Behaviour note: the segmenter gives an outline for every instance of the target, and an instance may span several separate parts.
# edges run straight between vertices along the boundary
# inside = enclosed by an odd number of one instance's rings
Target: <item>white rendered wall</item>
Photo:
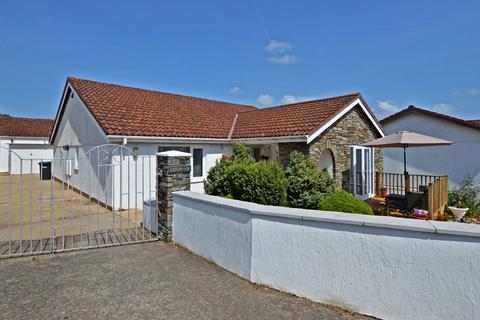
[[[52,158],[52,151],[51,147],[48,143],[48,138],[22,138],[18,137],[10,139],[6,137],[0,139],[0,172],[8,172],[9,168],[9,150],[11,150],[19,155],[11,154],[12,163],[11,170],[12,174],[20,174],[20,157],[25,160],[23,164],[23,173],[30,173],[31,170],[34,173],[38,173],[38,161],[34,161],[35,168],[30,169],[30,159]]]
[[[138,148],[139,159],[135,160],[133,156],[115,157],[116,166],[110,167],[98,167],[97,151],[87,155],[87,151],[94,147],[111,143],[101,128],[75,92],[73,97],[67,102],[62,119],[58,127],[54,143],[55,151],[53,165],[53,170],[55,177],[81,190],[85,193],[117,209],[134,208],[143,208],[143,201],[156,197],[156,155],[159,146],[172,146],[173,150],[176,145],[158,142],[142,143],[134,143],[127,141],[126,147],[131,150]],[[193,148],[203,148],[204,153],[203,160],[203,177],[192,177],[191,191],[203,192],[203,182],[207,175],[208,171],[224,153],[231,153],[231,146],[218,144],[180,144],[176,146],[187,146]],[[66,174],[68,162],[73,162],[77,157],[79,170],[73,170],[72,176]],[[69,151],[65,150],[61,147],[69,145]]]
[[[110,168],[103,168],[97,171],[97,157],[87,158],[87,151],[96,146],[108,143],[107,137],[96,121],[81,100],[75,91],[74,96],[69,98],[64,110],[61,120],[57,127],[55,139],[52,143],[54,148],[54,159],[52,165],[53,174],[56,178],[69,184],[79,189],[95,198],[99,198],[103,202],[107,202],[110,197],[108,189],[111,189],[111,185],[106,181],[112,181]],[[73,162],[78,157],[79,171],[73,171],[71,176],[66,174],[67,162]],[[64,150],[63,147],[69,145],[69,150]]]
[[[425,147],[411,148],[407,149],[407,169],[410,174],[449,175],[449,188],[456,186],[464,179],[465,175],[470,174],[479,185],[480,183],[480,131],[455,124],[449,121],[441,120],[430,116],[414,113],[416,114],[409,114],[385,124],[384,128],[389,134],[403,130],[412,131],[448,140],[454,141],[454,145],[441,147]],[[403,173],[403,149],[390,149],[386,148],[384,151],[384,171],[388,172]]]
[[[263,284],[320,302],[385,319],[475,319],[480,313],[480,226],[448,222],[435,222],[387,217],[369,216],[265,206],[189,192],[174,193],[173,238],[176,243],[255,283]]]

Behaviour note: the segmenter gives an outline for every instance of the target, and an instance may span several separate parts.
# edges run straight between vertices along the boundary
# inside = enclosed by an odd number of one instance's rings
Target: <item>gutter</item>
[[[110,135],[109,135],[106,137],[112,142],[118,142],[122,143],[126,140],[131,143],[150,143],[154,142],[159,143],[170,143],[175,144],[182,143],[186,144],[190,143],[195,144],[232,144],[238,142],[242,142],[250,144],[276,143],[285,142],[307,142],[307,136],[289,136],[271,137],[249,138],[226,139],[214,138],[197,138],[175,137],[161,137],[139,136]]]

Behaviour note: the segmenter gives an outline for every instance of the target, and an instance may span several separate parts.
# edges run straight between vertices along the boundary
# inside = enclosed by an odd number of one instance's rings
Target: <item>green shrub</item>
[[[226,175],[230,189],[230,193],[234,199],[258,203],[261,204],[282,206],[287,204],[287,181],[282,167],[278,163],[256,162],[244,162],[238,161],[229,166],[226,171]]]
[[[251,154],[250,149],[243,144],[240,143],[233,146],[233,153],[232,157],[227,157],[225,156],[221,159],[216,161],[215,166],[211,167],[208,173],[207,178],[204,182],[204,189],[206,194],[220,196],[224,197],[230,193],[230,189],[229,180],[226,176],[226,169],[234,163],[237,162],[255,162]]]
[[[269,205],[286,205],[287,189],[287,182],[284,171],[279,164],[275,164],[264,162],[255,162],[251,155],[250,149],[242,144],[238,144],[233,146],[233,155],[231,159],[227,158],[223,158],[219,161],[210,169],[206,180],[204,189],[207,194],[219,196]]]
[[[317,208],[319,201],[335,191],[335,184],[333,180],[327,172],[318,170],[311,160],[300,152],[295,151],[290,154],[290,161],[286,171],[286,175],[288,182],[288,187],[287,191],[288,199],[288,203],[290,207],[313,209]]]
[[[206,179],[204,185],[204,189],[206,194],[220,196],[227,196],[230,192],[230,188],[226,174],[226,169],[233,164],[233,160],[226,158],[222,158],[221,160],[217,160],[215,166],[211,167],[209,171]]]
[[[368,204],[349,193],[343,190],[334,193],[326,197],[318,203],[318,210],[333,211],[363,214],[372,215],[373,213],[372,208]]]
[[[236,143],[238,144],[234,144],[232,149],[233,153],[233,157],[231,158],[235,161],[252,162],[254,162],[255,161],[251,154],[252,154],[251,149],[246,146],[242,143]]]
[[[461,207],[461,206],[470,208],[469,209],[466,215],[471,216],[475,215],[480,212],[480,186],[476,185],[472,177],[467,175],[462,182],[459,187],[456,188],[449,192],[448,197],[448,205],[453,206]]]

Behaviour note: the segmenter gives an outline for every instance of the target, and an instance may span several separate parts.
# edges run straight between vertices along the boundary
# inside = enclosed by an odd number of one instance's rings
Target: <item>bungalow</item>
[[[51,159],[53,155],[52,149],[49,143],[49,138],[53,125],[53,120],[49,119],[36,119],[0,116],[0,173],[5,173],[10,172],[14,174],[20,173],[20,159],[23,159],[23,172],[34,173],[39,172],[38,162],[42,159]]]
[[[252,147],[254,157],[258,160],[279,161],[284,167],[288,164],[290,152],[297,150],[312,157],[319,169],[326,169],[336,181],[337,186],[350,190],[359,197],[373,196],[374,170],[382,168],[382,151],[362,147],[361,144],[384,135],[381,127],[370,109],[359,93],[261,109],[255,107],[129,87],[69,77],[66,83],[51,135],[50,140],[56,151],[55,158],[66,156],[65,152],[70,153],[69,157],[82,158],[90,147],[105,144],[125,145],[140,155],[153,155],[158,152],[171,149],[190,152],[192,156],[191,187],[193,191],[203,191],[203,182],[209,170],[222,155],[231,153],[232,145],[237,142],[242,142]],[[75,171],[69,181],[75,185]]]
[[[414,148],[408,151],[408,171],[418,174],[433,175],[448,175],[450,187],[458,186],[467,175],[473,176],[475,182],[480,186],[480,163],[479,159],[480,151],[480,120],[465,120],[409,105],[411,106],[382,120],[381,123],[388,134],[400,131],[413,131],[447,140],[454,141],[454,145],[442,147]],[[384,172],[403,173],[403,151],[399,149],[384,149]]]

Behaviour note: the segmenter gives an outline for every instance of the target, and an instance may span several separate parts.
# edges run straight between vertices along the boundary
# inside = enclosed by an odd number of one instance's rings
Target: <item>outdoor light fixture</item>
[[[135,161],[137,160],[139,153],[139,148],[137,147],[133,147],[132,150],[132,154]]]
[[[62,148],[63,150],[68,152],[70,148],[70,146],[68,145],[64,145]]]

